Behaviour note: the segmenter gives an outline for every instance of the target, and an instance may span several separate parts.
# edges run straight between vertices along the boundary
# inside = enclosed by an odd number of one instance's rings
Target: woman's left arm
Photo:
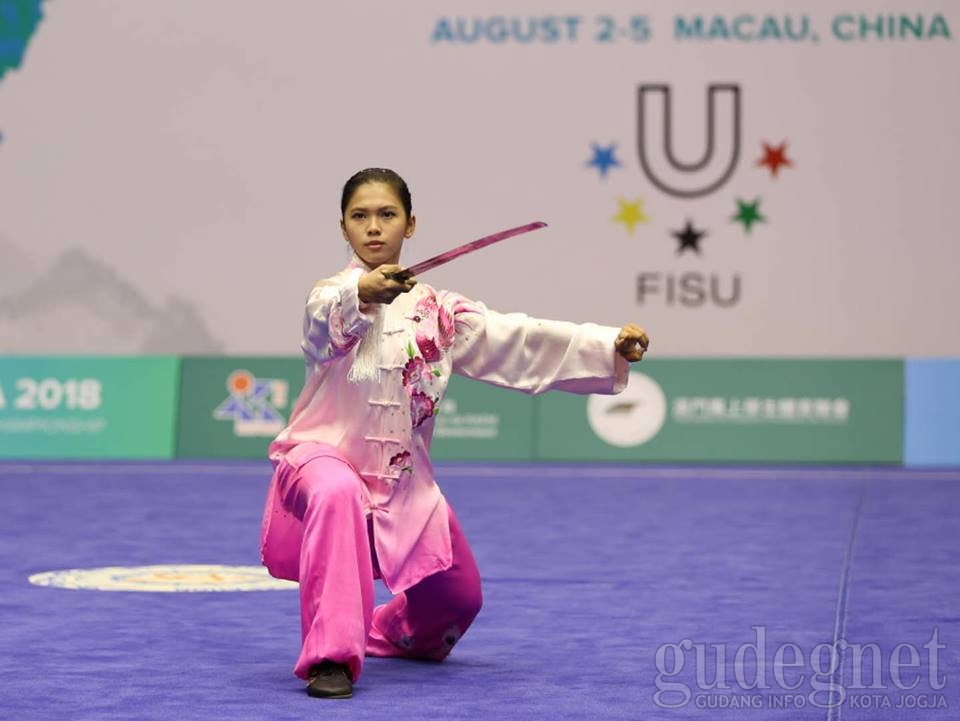
[[[618,393],[626,387],[630,361],[640,359],[649,340],[644,330],[632,324],[620,329],[593,324],[537,319],[521,313],[500,313],[490,310],[482,303],[453,295],[442,302],[451,304],[455,329],[455,340],[452,350],[454,372],[471,378],[533,394],[551,390],[560,390],[578,393]]]

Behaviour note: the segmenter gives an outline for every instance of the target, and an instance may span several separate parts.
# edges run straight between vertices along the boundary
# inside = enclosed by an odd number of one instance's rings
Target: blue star
[[[607,173],[611,167],[621,167],[621,163],[614,157],[616,146],[615,142],[604,148],[596,143],[591,143],[593,158],[586,163],[587,166],[593,166],[597,168],[602,178],[606,178]]]

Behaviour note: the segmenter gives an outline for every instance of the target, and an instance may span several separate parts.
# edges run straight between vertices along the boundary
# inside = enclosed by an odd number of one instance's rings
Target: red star
[[[792,161],[786,157],[785,153],[787,142],[785,141],[778,146],[773,146],[763,141],[764,157],[756,162],[758,166],[766,166],[770,169],[772,177],[777,177],[778,171],[780,166],[792,167]]]

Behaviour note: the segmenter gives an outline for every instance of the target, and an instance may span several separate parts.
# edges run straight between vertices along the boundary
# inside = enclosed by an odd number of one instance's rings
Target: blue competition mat
[[[960,718],[958,593],[960,589],[960,472],[865,468],[438,465],[438,477],[473,547],[484,581],[485,608],[450,658],[442,664],[369,658],[351,701],[310,700],[291,671],[299,646],[298,594],[292,584],[274,589],[257,569],[259,521],[270,468],[264,463],[182,463],[1,464],[2,528],[0,536],[0,717],[14,719],[210,719],[389,718],[420,719],[754,719],[943,720]],[[136,591],[63,588],[63,584],[131,588]],[[95,576],[49,572],[111,568]]]

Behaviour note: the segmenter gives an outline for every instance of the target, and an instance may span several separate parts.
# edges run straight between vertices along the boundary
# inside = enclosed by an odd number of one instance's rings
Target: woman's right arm
[[[373,321],[375,305],[361,302],[358,288],[358,284],[364,270],[360,268],[354,268],[338,275],[318,282],[309,293],[305,311],[301,346],[305,354],[317,363],[324,363],[345,355],[357,344]]]
[[[301,348],[316,363],[323,363],[346,355],[359,341],[372,324],[376,314],[378,304],[389,304],[401,293],[409,292],[417,283],[413,277],[395,280],[392,275],[403,270],[401,266],[383,264],[373,271],[366,272],[361,268],[352,268],[336,276],[318,282],[311,291],[307,300]]]

